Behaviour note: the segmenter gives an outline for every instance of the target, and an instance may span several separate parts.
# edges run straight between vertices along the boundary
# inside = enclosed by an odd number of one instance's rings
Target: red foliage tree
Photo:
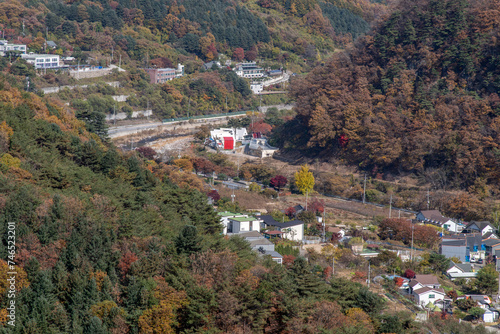
[[[245,56],[248,61],[255,61],[257,59],[258,53],[258,52],[255,46],[250,49],[250,50],[246,52]]]
[[[127,251],[122,257],[118,266],[124,276],[127,274],[130,269],[130,267],[134,262],[138,260],[138,257],[133,253],[129,251]]]
[[[342,148],[346,147],[349,141],[348,137],[344,134],[342,134],[338,140],[339,144]]]
[[[270,180],[270,185],[276,189],[279,192],[281,188],[285,187],[288,182],[287,178],[281,175],[276,175],[275,177]]]
[[[216,167],[212,162],[204,158],[194,158],[193,160],[192,158],[193,168],[197,171],[195,172],[200,172],[205,174],[209,174],[215,171]]]
[[[217,191],[218,190],[212,190],[206,195],[211,198],[213,198],[211,199],[215,202],[219,201],[221,197]]]
[[[294,217],[296,213],[296,211],[294,207],[290,207],[285,210],[285,214],[290,218]]]
[[[291,255],[284,255],[283,258],[283,265],[284,265],[288,268],[290,268],[292,266],[295,259],[295,256]]]
[[[329,280],[331,278],[333,271],[332,267],[330,266],[328,266],[324,269],[323,274],[324,278],[327,280]]]
[[[261,120],[261,121],[255,123],[249,127],[251,132],[258,133],[265,135],[271,132],[272,128],[272,126],[268,124]]]
[[[136,151],[140,153],[144,158],[149,160],[153,160],[157,153],[154,149],[151,148],[146,146],[143,146],[136,149]]]
[[[157,57],[159,58],[152,59],[150,62],[152,66],[160,68],[173,68],[174,66],[172,62],[168,58],[164,57]]]
[[[415,274],[416,275],[414,271],[410,269],[408,269],[404,272],[403,276],[409,279],[415,278]]]
[[[331,242],[334,244],[338,243],[342,238],[342,234],[340,233],[332,233]]]
[[[396,277],[395,276],[394,281],[396,285],[396,286],[401,287],[403,285],[404,279],[401,277]]]
[[[324,203],[321,201],[317,199],[314,199],[312,203],[309,205],[308,210],[315,213],[323,213],[324,209]]]
[[[245,54],[243,48],[236,48],[233,53],[233,58],[238,61],[242,61],[245,57]]]

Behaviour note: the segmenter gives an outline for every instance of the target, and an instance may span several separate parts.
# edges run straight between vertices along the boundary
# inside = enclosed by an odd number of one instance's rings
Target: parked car
[[[483,264],[483,259],[478,259],[477,262],[479,264]]]

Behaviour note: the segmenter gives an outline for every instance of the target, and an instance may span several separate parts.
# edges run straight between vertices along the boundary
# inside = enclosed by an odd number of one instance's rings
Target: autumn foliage
[[[498,47],[499,33],[495,27],[499,25],[490,8],[498,8],[496,1],[484,0],[471,5],[466,1],[447,0],[438,2],[418,1],[414,3],[403,1],[387,20],[380,22],[372,35],[362,38],[352,50],[335,56],[304,79],[296,81],[292,93],[297,99],[298,120],[284,126],[279,135],[287,137],[282,145],[307,142],[302,148],[304,154],[322,152],[330,156],[337,155],[369,171],[407,171],[419,173],[428,168],[438,168],[448,175],[450,184],[467,188],[480,179],[499,185],[498,151],[500,147],[500,103],[497,78],[500,74],[500,67],[495,65],[496,53],[491,51]],[[428,22],[439,22],[439,29]],[[296,139],[299,134],[303,135],[301,140]],[[461,51],[457,52],[457,44]]]

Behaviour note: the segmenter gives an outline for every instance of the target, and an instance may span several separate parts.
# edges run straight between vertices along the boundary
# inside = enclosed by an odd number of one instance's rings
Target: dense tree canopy
[[[500,178],[499,159],[500,127],[499,70],[497,53],[498,45],[498,16],[491,15],[493,7],[498,10],[498,4],[491,0],[473,2],[463,1],[403,1],[387,19],[381,22],[371,35],[360,40],[352,50],[337,55],[304,79],[295,81],[293,93],[297,100],[298,119],[285,124],[276,136],[282,146],[306,149],[311,152],[340,156],[374,173],[389,171],[406,171],[419,172],[433,168],[442,170],[450,184],[469,188],[482,180],[498,184]]]

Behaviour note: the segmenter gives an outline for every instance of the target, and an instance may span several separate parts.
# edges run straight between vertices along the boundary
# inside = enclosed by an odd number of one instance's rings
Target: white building
[[[261,225],[262,221],[260,219],[250,216],[245,217],[233,217],[228,219],[227,233],[237,234],[238,233],[254,231],[260,232]]]
[[[413,295],[415,296],[415,300],[416,304],[417,304],[424,307],[429,303],[435,303],[436,301],[443,300],[446,298],[446,294],[442,288],[437,288],[423,287],[413,291]]]
[[[248,215],[239,213],[235,213],[227,211],[223,212],[218,212],[218,214],[220,218],[221,223],[223,226],[223,234],[225,235],[228,233],[227,228],[229,224],[229,219],[232,218],[237,218],[248,217]]]
[[[17,51],[23,54],[26,54],[26,45],[22,44],[16,44],[8,43],[8,41],[4,40],[0,40],[0,54],[1,56],[5,56],[5,53],[8,51]]]
[[[36,69],[40,69],[47,68],[49,69],[54,68],[58,68],[60,59],[59,55],[41,54],[24,54],[20,56],[29,63],[35,66]]]
[[[251,83],[250,88],[254,94],[258,94],[263,91],[264,85],[263,87],[263,83]]]
[[[257,66],[255,62],[243,62],[245,63],[240,63],[236,64],[234,70],[238,76],[246,78],[259,78],[264,76],[264,69],[260,67]]]
[[[248,134],[246,129],[244,128],[218,128],[220,129],[215,129],[210,131],[210,137],[215,140],[223,140],[224,137],[231,137],[236,141],[240,141],[244,139]]]
[[[279,222],[275,220],[271,215],[263,215],[259,217],[262,221],[262,229],[266,228],[272,230],[280,231],[283,239],[284,238],[295,241],[302,241],[304,238],[304,222],[299,220],[295,220],[286,222]]]

